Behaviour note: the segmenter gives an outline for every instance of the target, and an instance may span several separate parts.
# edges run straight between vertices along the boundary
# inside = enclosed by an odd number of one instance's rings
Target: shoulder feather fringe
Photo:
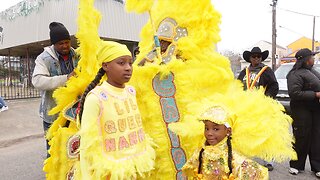
[[[151,9],[153,5],[155,0],[126,0],[125,5],[125,7],[128,12],[132,12],[141,13],[147,12]]]

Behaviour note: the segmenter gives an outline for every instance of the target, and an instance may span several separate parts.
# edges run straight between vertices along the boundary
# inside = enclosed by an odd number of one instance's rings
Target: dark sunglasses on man
[[[258,55],[253,55],[250,57],[255,58],[261,58],[261,55],[256,54]]]

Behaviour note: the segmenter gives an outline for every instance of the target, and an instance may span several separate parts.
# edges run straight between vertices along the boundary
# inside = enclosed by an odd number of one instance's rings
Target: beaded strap
[[[171,146],[170,151],[173,162],[176,169],[176,180],[183,180],[187,179],[182,173],[182,168],[186,161],[186,153],[182,148],[180,142],[179,136],[168,129],[168,124],[178,122],[180,119],[178,108],[174,97],[176,90],[174,83],[174,76],[172,71],[168,76],[160,80],[160,75],[158,74],[154,77],[153,82],[153,88],[155,92],[160,98],[160,103],[162,112],[163,120],[167,128],[167,134],[170,140]]]

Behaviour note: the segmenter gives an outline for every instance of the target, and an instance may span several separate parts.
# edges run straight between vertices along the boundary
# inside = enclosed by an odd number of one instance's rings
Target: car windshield
[[[292,68],[294,64],[284,64],[280,66],[275,72],[276,79],[286,79],[286,77],[289,72]],[[314,64],[314,69],[320,73],[320,64]]]
[[[286,79],[286,77],[288,73],[292,68],[294,64],[287,64],[285,65],[281,65],[275,72],[276,79]]]

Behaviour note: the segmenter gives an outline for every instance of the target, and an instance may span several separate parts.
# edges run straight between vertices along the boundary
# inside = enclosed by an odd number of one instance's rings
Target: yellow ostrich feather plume
[[[79,47],[76,51],[80,53],[80,60],[75,70],[76,76],[70,78],[67,82],[66,86],[58,89],[54,92],[53,96],[56,100],[57,106],[50,111],[50,114],[60,113],[58,118],[49,130],[47,136],[50,139],[55,131],[66,123],[66,119],[64,118],[62,113],[65,107],[67,107],[69,104],[78,99],[78,96],[81,96],[83,92],[88,85],[94,78],[99,68],[99,64],[97,62],[96,53],[100,42],[100,38],[97,33],[101,17],[100,13],[94,8],[94,0],[79,0],[79,9],[77,22],[78,24],[78,31],[76,35],[79,43]]]
[[[292,120],[289,116],[284,113],[284,109],[282,105],[271,98],[264,95],[264,89],[248,91],[236,91],[233,87],[223,94],[218,94],[210,95],[200,101],[190,103],[187,108],[191,113],[186,116],[184,121],[180,123],[170,124],[169,127],[172,131],[184,137],[188,137],[190,139],[198,140],[200,144],[204,144],[204,124],[200,121],[197,120],[200,115],[208,109],[217,105],[223,107],[227,110],[231,117],[228,122],[232,129],[232,145],[235,150],[248,157],[258,157],[267,161],[273,161],[280,162],[296,158],[296,154],[292,146],[294,141],[293,136],[289,131]]]
[[[164,0],[165,1],[157,1],[153,6],[150,12],[152,16],[155,27],[157,28],[162,20],[168,17],[173,18],[181,28],[182,27],[186,28],[188,32],[188,36],[179,40],[177,50],[180,52],[183,59],[191,59],[196,56],[194,51],[199,51],[203,52],[204,47],[209,51],[215,51],[215,45],[220,39],[219,33],[220,29],[219,26],[221,21],[220,20],[221,16],[219,12],[215,10],[211,4],[210,0],[193,1],[173,0],[168,1]],[[147,24],[143,28],[140,35],[141,41],[139,42],[140,52],[139,56],[137,58],[136,62],[138,62],[144,58],[153,48],[153,38],[154,32],[150,19]],[[203,61],[200,58],[199,61]]]
[[[155,0],[126,0],[126,4],[125,6],[127,11],[130,12],[143,13],[148,11],[152,8],[152,4],[153,5]]]
[[[98,28],[100,21],[101,15],[94,7],[94,0],[80,0],[79,2],[78,21],[78,31],[76,35],[80,46],[76,51],[81,54],[79,63],[75,70],[76,76],[70,78],[67,82],[66,86],[58,89],[54,92],[53,96],[56,100],[57,106],[50,111],[51,114],[59,113],[59,117],[54,121],[45,138],[49,139],[50,148],[49,152],[51,156],[45,160],[43,169],[46,173],[46,179],[66,179],[67,174],[75,176],[80,176],[79,171],[73,173],[73,170],[79,168],[78,157],[71,157],[67,156],[69,139],[73,137],[79,130],[75,121],[71,121],[69,127],[63,127],[66,123],[67,119],[63,115],[64,110],[77,100],[82,94],[85,89],[95,76],[98,70],[99,66],[97,63],[96,54],[100,41],[98,34]]]

